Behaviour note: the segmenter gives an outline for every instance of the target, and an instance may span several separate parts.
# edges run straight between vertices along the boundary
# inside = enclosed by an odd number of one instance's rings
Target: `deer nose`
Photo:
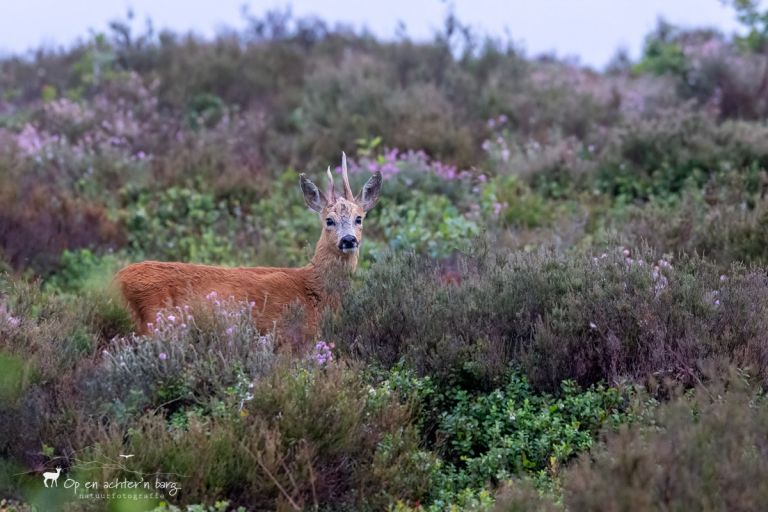
[[[355,236],[351,235],[346,235],[341,238],[339,244],[339,248],[343,251],[356,249],[358,246],[358,242]]]

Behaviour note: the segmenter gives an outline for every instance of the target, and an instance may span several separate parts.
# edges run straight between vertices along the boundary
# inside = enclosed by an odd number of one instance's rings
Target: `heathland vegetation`
[[[0,497],[22,510],[103,510],[105,500],[79,498],[63,482],[167,481],[181,488],[159,499],[125,488],[110,510],[498,510],[757,510],[768,501],[768,404],[763,396],[768,372],[768,14],[742,0],[732,11],[744,25],[741,35],[727,36],[711,30],[684,30],[659,22],[638,62],[620,55],[602,72],[554,58],[529,58],[507,42],[479,36],[451,15],[431,42],[414,42],[404,35],[389,41],[281,12],[248,19],[248,28],[209,40],[147,28],[137,33],[128,19],[69,48],[0,59]],[[337,312],[324,314],[320,337],[305,346],[282,334],[256,331],[249,305],[211,294],[206,310],[169,309],[157,317],[154,331],[138,338],[125,307],[110,292],[110,278],[124,264],[147,259],[230,265],[298,266],[308,262],[322,225],[301,199],[299,171],[319,182],[327,165],[346,150],[355,191],[374,170],[384,174],[380,203],[368,215],[359,266]],[[42,474],[62,467],[57,487],[45,489]],[[301,324],[302,312],[291,308],[283,322]]]

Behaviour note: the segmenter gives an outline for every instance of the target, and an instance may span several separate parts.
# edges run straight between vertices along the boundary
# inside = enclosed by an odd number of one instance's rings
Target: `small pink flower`
[[[161,360],[165,361],[167,358],[168,357],[166,353],[165,352],[161,352],[158,356],[160,360]]]
[[[228,336],[233,336],[234,331],[234,327],[231,327],[231,326],[227,328],[226,331],[225,331]]]

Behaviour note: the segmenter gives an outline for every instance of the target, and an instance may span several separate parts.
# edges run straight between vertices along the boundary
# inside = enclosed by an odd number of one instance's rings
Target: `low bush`
[[[239,232],[248,227],[249,221],[230,214],[230,207],[243,211],[236,203],[231,205],[225,200],[217,201],[212,194],[198,191],[193,189],[172,187],[161,192],[146,192],[140,194],[126,214],[125,223],[128,233],[128,243],[133,253],[160,260],[204,262],[218,263],[232,260],[238,252],[235,245]]]
[[[630,247],[646,244],[658,253],[677,254],[696,254],[715,263],[725,272],[733,262],[764,265],[768,262],[766,251],[766,209],[761,194],[751,193],[744,183],[721,187],[712,185],[712,192],[687,191],[681,198],[669,201],[653,201],[646,205],[613,210],[613,215],[607,215],[599,221],[602,225],[593,236],[593,242],[602,243],[606,233]],[[745,172],[744,178],[753,173]]]
[[[766,486],[758,484],[768,476],[768,447],[765,436],[765,425],[768,420],[768,410],[763,393],[737,380],[726,385],[711,383],[658,407],[651,424],[636,424],[609,435],[605,445],[597,447],[566,472],[563,482],[566,508],[573,511],[658,510],[750,510],[759,509],[768,499]]]
[[[701,188],[714,177],[725,175],[737,169],[764,168],[768,165],[768,148],[763,139],[742,123],[719,124],[713,117],[696,110],[683,109],[682,111],[670,111],[648,120],[630,121],[617,128],[599,158],[595,184],[597,189],[625,201],[678,195],[687,187]]]
[[[752,367],[760,377],[765,379],[768,363],[763,356],[767,341],[764,336],[766,281],[761,272],[734,265],[725,275],[701,259],[682,257],[673,264],[646,251],[623,249],[595,257],[567,257],[548,252],[481,255],[460,260],[458,274],[446,282],[438,265],[411,254],[395,255],[373,266],[364,283],[343,297],[344,318],[327,318],[324,331],[327,339],[334,339],[345,353],[389,368],[401,361],[422,375],[433,375],[437,380],[464,379],[486,388],[495,384],[511,364],[519,364],[536,389],[557,389],[561,381],[570,379],[587,386],[602,381],[616,384],[626,379],[646,379],[652,376],[673,376],[691,384],[709,359],[723,357]]]
[[[13,185],[12,189],[0,186],[0,254],[14,270],[31,269],[42,276],[57,270],[60,253],[64,251],[98,246],[113,249],[121,247],[125,241],[124,234],[118,223],[113,220],[102,205],[74,198],[66,194],[43,185],[35,185],[27,187]]]
[[[181,483],[183,490],[178,499],[182,503],[213,503],[219,496],[256,509],[284,509],[299,510],[309,507],[329,507],[362,510],[380,510],[392,501],[391,495],[414,500],[421,498],[427,489],[434,462],[419,450],[415,432],[410,426],[408,409],[392,400],[370,402],[368,391],[355,372],[334,363],[316,371],[286,366],[255,382],[251,398],[238,413],[235,403],[209,416],[191,418],[182,429],[169,429],[167,418],[148,412],[127,430],[113,426],[102,432],[99,443],[79,454],[79,460],[88,462],[75,467],[100,481],[124,474],[120,469],[107,463],[126,450],[135,455],[130,462],[131,474],[147,477],[158,474]]]
[[[252,305],[214,298],[211,311],[199,310],[193,311],[188,307],[170,309],[159,313],[152,327],[153,331],[147,336],[118,338],[103,346],[99,357],[91,364],[82,365],[75,377],[75,386],[82,401],[78,408],[94,415],[104,415],[114,422],[124,424],[137,414],[149,408],[162,408],[169,414],[179,411],[183,414],[186,408],[194,406],[205,409],[211,400],[236,395],[242,400],[248,393],[247,384],[257,378],[269,373],[276,358],[272,335],[262,336],[253,324]]]
[[[493,512],[526,512],[530,511],[543,512],[553,512],[562,511],[563,507],[559,505],[553,497],[541,493],[529,480],[517,479],[507,481],[505,485],[495,497],[495,502],[492,509]]]
[[[446,473],[455,489],[481,488],[488,483],[497,484],[517,475],[528,474],[538,478],[544,485],[557,476],[560,467],[577,454],[588,451],[597,433],[606,422],[619,423],[621,399],[618,390],[599,387],[581,392],[573,383],[563,382],[559,398],[534,393],[525,380],[513,374],[504,386],[488,394],[473,396],[463,390],[454,390],[452,407],[441,415],[436,434],[442,455],[453,465]]]

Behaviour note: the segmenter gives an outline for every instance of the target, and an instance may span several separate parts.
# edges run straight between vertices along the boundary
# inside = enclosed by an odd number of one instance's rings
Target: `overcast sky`
[[[316,15],[332,23],[340,21],[358,28],[366,27],[379,36],[392,37],[400,20],[405,24],[408,34],[415,39],[427,38],[440,27],[447,9],[445,2],[438,0],[296,0],[288,1],[254,0],[0,0],[0,53],[20,53],[43,44],[50,46],[68,45],[78,38],[87,36],[91,28],[98,31],[105,29],[109,20],[124,16],[129,7],[133,9],[139,26],[149,16],[157,28],[165,27],[184,32],[191,30],[210,37],[223,26],[243,27],[241,8],[245,3],[252,13],[262,13],[268,9],[290,5],[296,15]],[[455,10],[460,20],[485,33],[502,37],[506,33],[530,55],[553,52],[559,56],[576,56],[583,63],[598,67],[605,65],[620,47],[625,47],[634,58],[639,54],[644,36],[654,27],[659,16],[682,26],[709,26],[729,34],[738,28],[732,10],[723,6],[721,0],[454,0]]]

